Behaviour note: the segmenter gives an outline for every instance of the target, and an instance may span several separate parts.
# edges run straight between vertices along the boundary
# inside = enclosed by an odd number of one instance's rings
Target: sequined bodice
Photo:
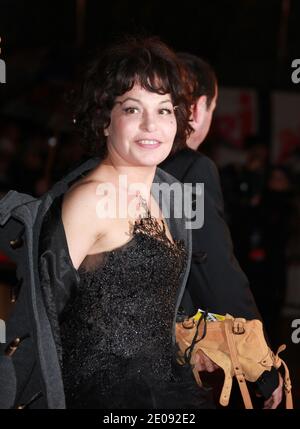
[[[132,236],[129,242],[115,250],[87,257],[79,268],[81,281],[74,299],[66,305],[61,326],[63,350],[63,374],[67,400],[71,406],[77,406],[85,391],[90,392],[96,385],[97,393],[106,397],[117,387],[141,378],[151,380],[155,383],[171,380],[174,351],[172,347],[172,329],[180,277],[186,261],[186,252],[182,241],[170,242],[166,235],[164,227],[148,213],[147,217],[141,218],[132,225]]]

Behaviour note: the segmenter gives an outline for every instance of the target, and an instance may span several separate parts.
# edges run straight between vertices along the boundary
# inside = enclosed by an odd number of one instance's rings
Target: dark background
[[[209,61],[216,71],[220,87],[250,87],[258,94],[258,139],[270,154],[272,144],[270,94],[275,90],[283,90],[293,94],[300,94],[300,84],[294,84],[291,79],[293,59],[300,58],[300,0],[192,0],[175,5],[173,1],[61,0],[0,0],[0,15],[1,57],[6,63],[7,82],[0,85],[0,192],[3,196],[10,188],[40,196],[68,169],[84,156],[77,136],[72,133],[72,112],[68,107],[65,96],[80,80],[86,64],[98,50],[125,34],[138,35],[156,35],[177,51],[187,51],[201,56]],[[288,346],[288,363],[292,368],[299,397],[300,379],[298,367],[300,344],[291,343],[291,321],[300,317],[299,303],[295,306],[293,315],[284,313],[287,272],[290,267],[300,267],[299,240],[300,186],[300,135],[298,135],[295,170],[288,169],[288,200],[274,199],[271,205],[261,204],[252,211],[251,197],[240,192],[250,181],[247,166],[232,166],[231,170],[220,170],[225,199],[226,215],[233,236],[237,257],[249,277],[251,286],[259,299],[262,283],[277,276],[276,268],[281,267],[280,275],[284,276],[280,309],[272,337],[274,343],[286,342]],[[259,252],[268,252],[269,248],[281,248],[283,252],[271,255],[271,266],[255,260]],[[213,131],[200,149],[213,155],[218,142]],[[3,285],[13,282],[9,275],[9,262],[4,259],[0,260],[0,272]],[[260,193],[265,199],[271,160],[266,158],[263,174],[264,181]],[[256,243],[251,250],[254,260],[247,260],[253,237],[257,240],[257,227],[259,227],[263,243]],[[268,310],[268,298],[272,293],[272,283],[262,299],[262,314]],[[54,136],[60,143],[55,154],[49,150],[48,139]],[[274,221],[274,230],[268,228],[261,218],[261,213]],[[8,310],[0,299],[0,317],[4,318]],[[290,250],[290,237],[294,237],[294,248]],[[7,295],[6,285],[1,287],[3,297]],[[248,230],[238,227],[238,223],[243,226],[247,223]],[[299,295],[300,284],[293,286]],[[244,218],[245,212],[252,215]],[[283,234],[277,234],[279,228]]]
[[[293,59],[300,57],[300,37],[299,32],[300,4],[299,0],[193,0],[185,4],[175,5],[173,1],[144,1],[54,0],[0,0],[0,31],[2,51],[1,58],[6,60],[7,68],[7,83],[0,87],[0,106],[6,103],[4,111],[39,122],[45,123],[44,116],[48,116],[52,113],[51,106],[60,100],[61,92],[58,88],[60,83],[71,82],[78,79],[86,63],[98,50],[125,34],[157,35],[177,51],[187,51],[201,56],[209,61],[215,69],[221,86],[256,88],[259,98],[259,133],[270,143],[270,90],[279,89],[299,93],[300,85],[292,84],[291,75],[292,71],[291,64]],[[43,113],[31,102],[32,112],[27,112],[23,106],[7,106],[8,100],[29,96],[29,91],[34,91],[36,99],[38,90],[44,85],[51,83],[55,90],[47,94],[48,99],[43,102]]]
[[[170,1],[131,1],[113,0],[108,2],[93,0],[80,1],[72,0],[54,1],[22,0],[0,0],[0,27],[2,38],[2,56],[7,57],[21,51],[44,49],[64,62],[71,74],[70,57],[76,58],[78,54],[78,43],[83,44],[81,53],[88,54],[93,47],[101,47],[124,33],[137,34],[158,35],[176,50],[187,50],[207,58],[215,68],[222,84],[227,85],[254,85],[268,88],[273,87],[296,88],[291,85],[290,74],[291,59],[299,57],[300,45],[299,28],[300,2],[296,0],[283,1],[279,0],[209,0],[190,1],[186,4],[176,5]],[[85,16],[82,26],[82,38],[78,33],[77,7],[82,3]],[[58,56],[64,51],[63,59]],[[285,8],[289,5],[288,11],[284,13]],[[61,68],[61,64],[57,64],[57,69]]]

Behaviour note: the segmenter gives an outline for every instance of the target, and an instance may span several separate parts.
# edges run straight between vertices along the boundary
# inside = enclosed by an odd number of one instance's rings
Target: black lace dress
[[[87,256],[79,268],[80,283],[73,299],[69,301],[64,310],[60,327],[63,350],[63,375],[66,397],[67,408],[211,408],[210,392],[200,389],[194,380],[190,366],[179,366],[176,362],[176,352],[172,343],[172,330],[179,279],[186,262],[186,252],[182,241],[170,242],[165,233],[165,226],[152,217],[148,211],[146,216],[134,223],[130,240],[124,245],[112,251]]]

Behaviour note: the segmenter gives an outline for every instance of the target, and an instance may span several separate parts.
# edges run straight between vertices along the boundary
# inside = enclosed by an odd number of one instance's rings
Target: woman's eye
[[[123,111],[127,114],[131,114],[138,113],[139,111],[139,109],[135,107],[126,107],[128,108],[124,108]]]
[[[172,110],[168,108],[162,108],[164,109],[160,109],[160,114],[163,115],[169,115],[173,113],[173,110]]]

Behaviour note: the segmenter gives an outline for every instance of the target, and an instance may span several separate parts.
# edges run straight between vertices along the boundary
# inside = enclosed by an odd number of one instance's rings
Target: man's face
[[[206,109],[205,116],[202,127],[202,139],[200,142],[201,144],[206,137],[210,129],[211,124],[213,115],[214,112],[216,107],[218,94],[218,89],[216,85],[216,90],[214,98],[212,100],[210,105],[208,109]]]
[[[209,107],[205,104],[203,114],[202,119],[200,123],[194,122],[191,124],[194,130],[190,136],[189,140],[187,141],[187,145],[192,149],[197,150],[199,146],[205,139],[210,129],[211,124],[214,111],[216,107],[218,95],[218,87],[216,86],[215,96],[213,98]]]

